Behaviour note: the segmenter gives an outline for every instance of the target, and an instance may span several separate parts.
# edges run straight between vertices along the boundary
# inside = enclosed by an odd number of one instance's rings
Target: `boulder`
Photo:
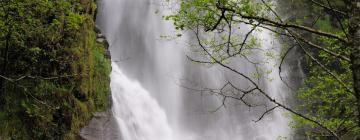
[[[122,139],[120,133],[120,131],[115,118],[113,116],[110,110],[106,112],[102,112],[94,113],[92,119],[87,126],[83,127],[80,132],[78,140],[120,140]]]

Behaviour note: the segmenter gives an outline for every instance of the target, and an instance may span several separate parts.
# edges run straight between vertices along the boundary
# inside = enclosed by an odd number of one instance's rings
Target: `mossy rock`
[[[0,30],[4,31],[0,35],[5,35],[11,31],[10,38],[4,41],[0,40],[0,50],[5,50],[6,43],[10,42],[13,47],[6,63],[4,59],[0,59],[0,65],[8,64],[3,74],[11,79],[21,79],[14,82],[4,80],[0,81],[1,85],[0,102],[0,139],[3,140],[11,139],[22,140],[34,139],[38,140],[43,139],[49,140],[76,139],[80,129],[88,123],[92,116],[93,112],[105,111],[108,107],[109,86],[110,61],[106,56],[106,47],[96,42],[95,24],[93,19],[96,8],[95,2],[90,0],[80,0],[57,1],[37,0],[27,1],[9,0],[0,11]],[[5,15],[10,11],[16,11]],[[12,22],[8,25],[6,22]]]

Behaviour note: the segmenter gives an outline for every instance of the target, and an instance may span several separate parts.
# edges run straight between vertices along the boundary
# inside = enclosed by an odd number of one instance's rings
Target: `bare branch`
[[[290,46],[292,47],[288,48],[284,55],[284,56],[281,57],[281,59],[279,67],[278,66],[279,71],[279,75],[280,79],[289,89],[294,90],[283,78],[281,75],[282,70],[282,66],[285,60],[285,59],[287,56],[291,51],[291,50],[295,48],[295,46]]]
[[[345,17],[349,16],[344,12],[331,7],[332,6],[329,7],[321,3],[314,0],[312,0],[310,1],[317,5],[328,10],[330,10],[334,12],[342,15],[343,16],[347,16]]]
[[[241,42],[241,46],[238,52],[236,53],[240,54],[243,48],[246,43],[246,41],[247,41],[249,37],[253,32],[260,24],[259,22],[257,25],[253,26],[253,28],[245,35],[245,39],[244,37],[242,44]]]
[[[186,54],[187,59],[188,59],[193,62],[197,63],[206,64],[214,64],[214,62],[210,62],[206,61],[196,60],[187,55]]]
[[[79,76],[78,74],[75,74],[71,75],[65,75],[57,76],[49,77],[33,76],[28,75],[22,76],[16,79],[13,80],[16,82],[26,78],[34,79],[49,80],[59,79],[63,78],[67,78],[72,77]]]
[[[232,26],[231,22],[232,20],[229,21],[225,16],[224,18],[228,25],[229,30],[227,44],[227,50],[226,51],[229,56],[230,56],[230,44],[232,44],[231,41],[232,30]]]
[[[349,38],[349,36],[345,29],[345,28],[339,16],[340,15],[334,14],[336,19],[338,22],[343,32],[347,38],[348,40]],[[329,6],[332,10],[334,12],[335,12],[333,7],[330,1],[328,0],[327,1],[327,2]],[[315,0],[311,0],[313,1]]]
[[[2,75],[0,75],[0,79],[1,78],[6,80],[17,87],[21,88],[26,94],[27,95],[31,96],[35,101],[39,103],[54,109],[55,108],[51,106],[46,103],[47,102],[42,101],[31,94],[26,87],[18,83],[17,82],[16,80],[6,77]]]
[[[261,119],[262,121],[262,119],[265,115],[269,113],[275,109],[279,107],[280,106],[276,106],[270,109],[266,109],[266,111],[256,120],[252,120],[255,122],[259,122]]]

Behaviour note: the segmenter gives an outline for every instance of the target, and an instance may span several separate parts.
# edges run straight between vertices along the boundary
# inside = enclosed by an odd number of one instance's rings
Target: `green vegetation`
[[[192,32],[196,39],[197,53],[207,56],[199,60],[189,59],[192,61],[203,64],[216,64],[232,71],[240,77],[249,81],[250,87],[244,89],[231,85],[241,93],[235,98],[250,107],[249,102],[241,98],[249,93],[261,95],[273,104],[273,108],[265,110],[264,115],[276,108],[281,108],[293,114],[293,121],[291,125],[301,137],[294,137],[300,139],[350,139],[360,134],[360,40],[360,2],[355,0],[297,0],[281,1],[261,0],[257,1],[245,0],[234,1],[230,0],[182,0],[180,7],[174,15],[165,16],[165,20],[172,20],[178,30]],[[251,74],[241,72],[228,65],[226,59],[238,59],[247,60],[256,66],[247,56],[249,51],[253,52],[252,48],[264,48],[255,43],[251,34],[263,30],[268,30],[285,43],[282,49],[283,55],[272,57],[282,62],[290,58],[289,51],[296,51],[304,56],[303,66],[306,76],[305,82],[296,91],[296,98],[297,102],[295,108],[290,104],[281,102],[269,96],[274,93],[267,93],[265,89],[262,89]],[[273,68],[278,69],[279,65]]]
[[[356,102],[356,98],[353,93],[353,76],[350,62],[333,56],[328,53],[309,47],[306,48],[311,55],[305,55],[304,70],[306,73],[306,79],[297,92],[296,97],[299,102],[297,109],[302,111],[313,119],[322,123],[327,127],[335,131],[344,139],[350,139],[357,134],[360,134],[360,127],[357,126],[357,111],[354,105]],[[348,26],[345,17],[337,15],[322,8],[313,3],[306,2],[303,0],[301,2],[301,6],[292,3],[282,2],[283,6],[288,6],[289,8],[296,9],[296,14],[292,15],[289,21],[294,22],[301,22],[301,25],[312,26],[316,29],[332,33],[345,38],[347,33]],[[301,117],[295,116],[292,125],[297,130],[299,134],[314,139],[326,139],[330,137],[316,125],[300,118]],[[307,39],[319,44],[344,56],[350,56],[352,49],[348,47],[344,47],[344,44],[338,43],[337,40],[319,36],[312,35],[307,37]],[[332,5],[346,12],[346,8],[342,2],[338,1],[339,2],[333,2]],[[304,12],[303,7],[309,9]]]
[[[94,23],[93,18],[95,13],[96,5],[94,1],[90,0],[58,0],[54,1],[42,0],[1,0],[0,5],[0,87],[0,140],[13,139],[19,140],[24,139],[74,139],[82,126],[86,124],[92,116],[93,112],[105,110],[108,106],[110,60],[104,56],[106,50],[103,45],[96,43],[96,35],[94,31]]]

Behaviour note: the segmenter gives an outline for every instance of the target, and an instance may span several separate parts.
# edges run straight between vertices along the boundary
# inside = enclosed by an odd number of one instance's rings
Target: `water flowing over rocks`
[[[222,102],[215,96],[201,94],[183,87],[199,88],[210,87],[221,87],[227,79],[237,84],[246,87],[248,83],[232,73],[216,66],[209,68],[189,62],[186,58],[189,52],[186,48],[186,43],[191,42],[193,37],[183,34],[183,39],[173,40],[160,39],[164,35],[170,35],[176,32],[172,24],[163,20],[162,15],[169,13],[162,5],[161,0],[100,0],[98,4],[98,12],[97,23],[102,32],[98,34],[98,42],[108,42],[111,54],[113,70],[111,76],[113,124],[117,124],[119,129],[111,130],[111,134],[115,131],[122,136],[122,140],[248,140],[270,140],[289,135],[288,118],[284,117],[282,111],[276,111],[257,123],[253,122],[263,110],[253,108],[250,112],[247,107],[235,101],[227,101],[227,108],[213,112]],[[271,84],[264,79],[262,84],[268,91],[275,92],[271,95],[280,101],[284,101],[286,93],[279,78],[273,77],[277,74],[276,70],[270,78],[275,78]],[[94,117],[93,125],[89,126],[85,134],[100,132],[109,129],[103,127],[97,128],[96,125],[102,125],[106,119]],[[274,39],[270,33],[262,32],[256,34],[266,50]],[[250,72],[255,69],[244,61],[235,61],[230,64],[243,72]],[[269,64],[262,66],[267,69],[278,63],[276,60],[269,60]],[[250,56],[260,60],[268,60],[261,53]],[[107,134],[100,133],[89,138],[98,138]],[[276,55],[280,50],[273,50]]]

